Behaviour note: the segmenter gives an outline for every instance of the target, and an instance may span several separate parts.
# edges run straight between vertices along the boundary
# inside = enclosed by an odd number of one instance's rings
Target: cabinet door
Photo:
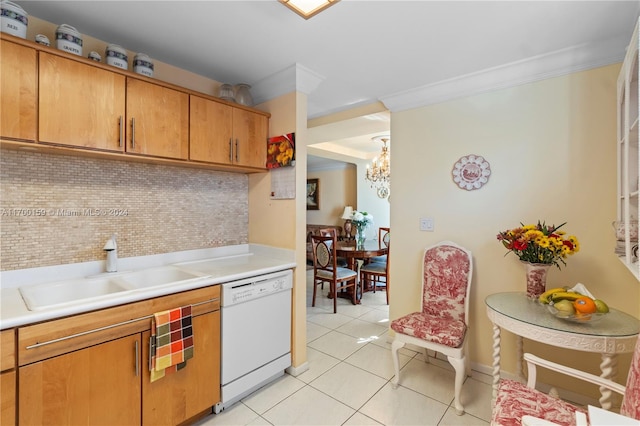
[[[190,96],[190,135],[189,156],[190,160],[226,164],[232,164],[232,131],[233,107],[217,102],[194,96]]]
[[[220,401],[220,311],[216,311],[193,318],[194,352],[193,358],[188,360],[184,368],[151,383],[148,367],[149,351],[148,343],[150,332],[143,333],[143,341],[147,342],[143,349],[143,358],[145,366],[143,377],[143,425],[176,425],[210,408]]]
[[[140,424],[141,412],[141,382],[139,358],[140,334],[136,334],[24,366],[19,368],[19,424],[28,425],[43,424],[70,425],[127,425]]]
[[[2,95],[0,97],[0,136],[7,139],[27,141],[36,141],[36,92],[37,81],[36,50],[2,40],[0,47],[0,87]]]
[[[40,81],[39,98],[39,141],[43,142],[68,145],[102,150],[123,151],[123,142],[125,95],[125,77],[103,69],[46,53],[40,51],[39,74]]]
[[[234,155],[234,163],[239,165],[263,168],[266,168],[266,149],[268,129],[268,120],[266,116],[237,108],[234,108],[233,113]]]
[[[127,145],[126,150],[127,152],[167,158],[188,159],[189,109],[189,96],[182,92],[133,78],[127,78]]]
[[[16,425],[16,401],[15,397],[16,385],[16,371],[8,371],[0,374],[0,422],[3,426]]]

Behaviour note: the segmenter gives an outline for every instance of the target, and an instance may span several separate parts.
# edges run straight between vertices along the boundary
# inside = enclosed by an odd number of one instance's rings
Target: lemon
[[[601,313],[607,313],[609,312],[609,308],[605,302],[601,300],[597,299],[593,301],[595,302],[596,307],[596,312]]]

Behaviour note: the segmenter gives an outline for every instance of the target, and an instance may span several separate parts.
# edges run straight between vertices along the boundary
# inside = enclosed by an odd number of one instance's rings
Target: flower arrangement
[[[532,263],[547,264],[556,265],[560,270],[560,263],[566,266],[565,260],[567,256],[578,252],[580,247],[577,237],[573,236],[565,237],[566,233],[559,230],[566,222],[558,226],[553,225],[549,226],[539,221],[536,225],[525,225],[521,223],[521,227],[501,232],[497,235],[497,239],[510,251],[517,255],[521,261]]]
[[[365,240],[364,232],[369,226],[373,225],[373,216],[366,212],[354,211],[351,216],[351,222],[355,227],[357,232],[356,235],[357,245],[363,245]]]

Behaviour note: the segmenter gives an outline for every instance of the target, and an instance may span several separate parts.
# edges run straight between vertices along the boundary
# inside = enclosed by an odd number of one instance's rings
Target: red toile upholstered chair
[[[450,241],[443,241],[426,249],[424,253],[422,274],[421,311],[414,312],[392,321],[391,328],[396,332],[392,347],[392,356],[395,372],[392,384],[395,389],[399,382],[398,350],[408,343],[425,349],[425,358],[428,362],[427,349],[443,353],[455,370],[454,399],[456,414],[461,415],[465,412],[460,400],[461,387],[467,374],[466,346],[469,312],[469,298],[472,275],[472,256],[470,251]]]
[[[623,399],[620,411],[621,415],[635,419],[640,421],[640,338],[636,343],[632,360],[625,387],[610,380],[588,373],[548,361],[527,353],[523,357],[527,361],[528,373],[528,380],[526,385],[516,381],[504,379],[500,381],[497,395],[493,410],[491,424],[503,426],[521,426],[523,416],[530,416],[541,419],[560,425],[576,425],[576,412],[586,412],[583,408],[577,407],[564,401],[541,392],[535,389],[536,377],[536,365],[541,367],[589,382],[623,395]]]

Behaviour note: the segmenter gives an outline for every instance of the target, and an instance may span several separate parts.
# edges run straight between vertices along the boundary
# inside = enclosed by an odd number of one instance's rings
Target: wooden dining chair
[[[388,247],[390,242],[390,227],[379,227],[378,232],[378,240],[380,247]],[[387,255],[380,256],[376,256],[372,257],[369,261],[376,262],[386,262],[387,258]]]
[[[371,287],[371,291],[375,293],[377,289],[384,289],[386,293],[386,303],[389,304],[389,273],[390,259],[389,255],[390,251],[389,239],[386,244],[388,250],[387,254],[382,261],[371,261],[362,265],[360,269],[360,276],[361,290],[362,294]],[[382,245],[385,243],[380,240]]]
[[[336,241],[340,238],[339,237],[338,232],[336,228],[323,228],[319,229],[318,234],[321,235],[335,237]],[[336,257],[338,266],[346,268],[349,267],[347,259],[346,259],[342,257]]]
[[[337,240],[335,234],[331,236],[321,235],[311,237],[312,241],[314,269],[314,283],[312,303],[312,307],[315,307],[316,294],[318,285],[323,285],[324,281],[330,284],[329,293],[333,299],[334,313],[337,313],[337,300],[338,290],[342,291],[351,289],[352,295],[352,303],[356,305],[357,281],[357,272],[350,269],[338,266],[337,261],[336,250]]]

